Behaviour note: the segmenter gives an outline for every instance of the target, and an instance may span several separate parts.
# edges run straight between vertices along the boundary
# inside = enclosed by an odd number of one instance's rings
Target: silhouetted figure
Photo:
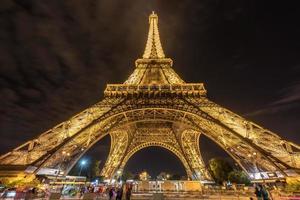
[[[258,200],[262,200],[263,198],[261,188],[260,184],[259,186],[258,184],[255,188],[255,194]]]
[[[80,196],[84,196],[83,195],[85,191],[85,190],[84,186],[80,188]]]
[[[262,197],[263,200],[269,200],[269,196],[268,192],[264,186],[260,185]]]
[[[130,200],[131,196],[132,188],[130,184],[127,188],[126,193],[126,200]]]
[[[114,189],[112,188],[110,188],[109,191],[109,200],[112,200],[113,198],[114,193]]]
[[[122,200],[123,192],[123,190],[121,186],[117,191],[116,200]]]

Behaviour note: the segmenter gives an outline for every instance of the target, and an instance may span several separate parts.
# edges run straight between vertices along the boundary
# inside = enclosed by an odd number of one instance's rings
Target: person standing
[[[126,195],[126,200],[130,200],[131,197],[132,187],[133,186],[129,185],[127,186]]]
[[[123,188],[121,187],[123,186],[119,187],[117,191],[116,200],[122,200],[123,192]]]
[[[256,185],[255,188],[255,194],[258,200],[263,200],[262,191],[261,190],[261,186],[260,185]]]
[[[268,192],[266,188],[264,186],[260,185],[261,189],[262,196],[263,200],[269,200],[270,199],[269,196]]]
[[[109,200],[112,200],[113,198],[114,192],[112,186],[109,190]]]
[[[80,196],[82,197],[85,192],[85,189],[83,185],[80,189]]]

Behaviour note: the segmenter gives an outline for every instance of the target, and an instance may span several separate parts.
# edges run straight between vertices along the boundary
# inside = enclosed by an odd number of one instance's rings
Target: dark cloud
[[[2,0],[0,6],[0,132],[4,144],[0,148],[0,153],[6,152],[10,149],[63,121],[100,100],[106,83],[122,83],[134,69],[134,60],[142,54],[148,29],[148,15],[154,9],[159,15],[159,22],[162,44],[166,54],[174,59],[174,69],[188,82],[204,82],[210,98],[222,105],[238,113],[253,113],[247,117],[263,126],[277,132],[283,137],[300,143],[299,132],[299,94],[300,60],[299,56],[300,42],[299,12],[296,5],[262,1],[219,0],[215,1],[207,0],[200,1],[192,0],[182,1],[166,0],[162,1],[136,0],[130,1],[104,0],[53,0],[49,1],[17,0]]]
[[[282,90],[281,89],[282,96],[283,97],[272,103],[272,105],[276,105],[287,104],[297,102],[299,103],[300,101],[300,82],[289,87]]]
[[[256,110],[250,113],[244,115],[247,116],[252,116],[268,114],[276,114],[282,112],[287,112],[291,110],[292,109],[300,109],[300,84],[298,83],[283,89],[279,90],[279,95],[278,99],[275,100],[267,105],[264,106],[264,108]]]

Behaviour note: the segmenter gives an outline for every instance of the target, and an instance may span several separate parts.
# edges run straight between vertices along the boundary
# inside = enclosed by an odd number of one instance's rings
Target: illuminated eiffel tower
[[[299,146],[281,138],[276,134],[224,108],[208,99],[203,83],[187,83],[178,76],[172,67],[173,62],[170,58],[166,58],[160,41],[158,26],[158,16],[153,12],[149,17],[149,31],[145,50],[142,58],[136,60],[134,72],[130,76],[123,84],[108,84],[104,92],[104,99],[98,103],[20,146],[0,157],[1,168],[12,169],[17,166],[35,174],[46,168],[58,169],[66,175],[69,171],[85,152],[101,139],[108,134],[111,136],[111,144],[110,153],[101,174],[107,178],[114,178],[118,170],[123,170],[130,157],[140,150],[150,146],[158,146],[167,149],[176,155],[184,166],[189,180],[212,180],[206,168],[201,155],[201,147],[199,147],[199,140],[202,134],[211,139],[229,154],[252,179],[268,179],[276,177],[285,177],[297,175],[300,165]]]

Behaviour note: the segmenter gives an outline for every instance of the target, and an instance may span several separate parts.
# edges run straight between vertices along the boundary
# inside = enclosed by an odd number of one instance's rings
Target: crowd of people
[[[118,187],[110,187],[109,190],[108,194],[109,196],[109,200],[114,200],[112,199],[118,200],[122,200],[123,196],[123,193],[125,193],[125,198],[126,200],[130,200],[132,191],[132,185],[130,184],[124,184],[126,185],[121,185]]]
[[[24,188],[20,187],[16,188],[7,188],[0,192],[0,199],[9,197],[17,199],[27,199],[42,198],[46,198],[50,197],[52,193],[61,194],[62,197],[75,198],[81,198],[87,195],[92,195],[95,197],[102,197],[106,198],[110,200],[120,200],[124,199],[129,200],[131,199],[133,185],[128,183],[121,185],[94,185],[92,184],[79,186],[73,185],[65,185],[61,187],[56,187],[51,189],[50,186],[44,190],[39,190],[35,187],[31,188]]]
[[[129,200],[131,199],[132,189],[132,184],[125,184],[121,185],[99,186],[101,187],[92,185],[86,186],[80,188],[80,194],[81,198],[86,193],[92,193],[96,195],[97,196],[107,196],[109,200],[120,200],[124,199]]]

